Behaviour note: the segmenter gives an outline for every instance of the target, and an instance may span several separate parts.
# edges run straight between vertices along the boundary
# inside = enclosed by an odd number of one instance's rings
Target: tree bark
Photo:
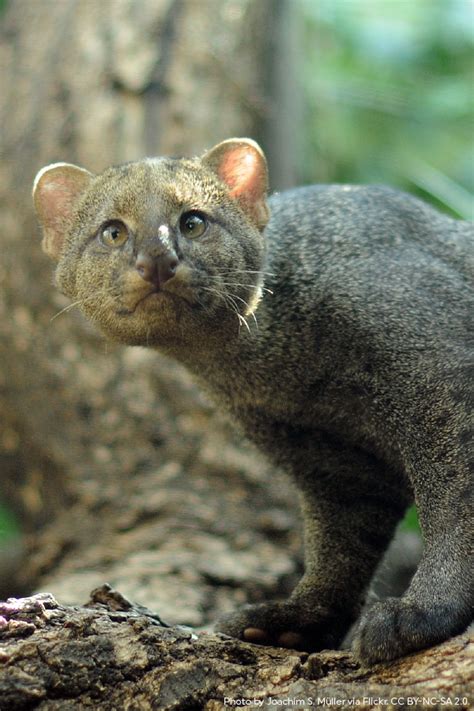
[[[347,652],[330,651],[311,654],[248,644],[219,635],[196,635],[184,628],[164,628],[158,618],[145,608],[135,607],[116,592],[103,588],[94,591],[87,607],[67,608],[59,604],[48,594],[0,604],[0,709],[7,711],[37,708],[42,710],[95,708],[105,711],[119,709],[203,709],[211,711],[245,705],[250,708],[286,707],[309,708],[349,705],[393,709],[405,706],[438,709],[449,707],[469,708],[474,686],[474,635],[461,635],[437,647],[388,664],[362,669]]]
[[[264,86],[273,18],[271,0],[108,0],[102,4],[91,0],[42,0],[41,4],[18,0],[9,4],[2,23],[0,46],[3,71],[0,194],[3,292],[0,304],[2,377],[0,398],[2,487],[1,497],[16,509],[26,533],[25,554],[14,585],[3,579],[8,594],[40,587],[50,589],[65,603],[84,599],[91,588],[109,579],[137,601],[160,604],[175,622],[204,623],[248,594],[257,598],[288,584],[297,567],[290,553],[300,547],[293,530],[293,514],[287,509],[288,484],[272,475],[277,487],[268,491],[268,467],[212,410],[182,368],[153,352],[107,345],[74,310],[61,312],[69,303],[51,287],[51,266],[41,252],[29,194],[34,176],[42,165],[61,160],[80,163],[92,171],[149,154],[192,155],[231,135],[259,135],[265,122],[268,103]]]

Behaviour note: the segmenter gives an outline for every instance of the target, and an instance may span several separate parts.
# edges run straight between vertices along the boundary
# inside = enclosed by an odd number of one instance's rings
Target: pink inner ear
[[[71,200],[71,189],[66,178],[61,179],[57,178],[54,182],[48,183],[40,187],[40,192],[43,214],[45,221],[52,223],[61,223],[70,214]]]
[[[43,239],[42,243],[43,249],[49,256],[56,260],[60,258],[61,251],[68,226],[78,199],[87,186],[93,176],[87,171],[71,164],[59,163],[44,168],[36,177],[33,189],[33,199],[38,218],[43,230]]]
[[[85,185],[79,180],[77,175],[68,175],[58,169],[55,174],[50,175],[46,174],[40,182],[37,188],[37,193],[35,201],[39,210],[40,216],[45,226],[51,228],[60,227],[64,227],[64,222],[70,218],[75,201]]]
[[[221,164],[219,171],[221,179],[229,186],[231,197],[238,197],[246,193],[253,193],[259,182],[258,167],[259,163],[257,154],[253,151],[245,148],[232,151],[226,156]]]

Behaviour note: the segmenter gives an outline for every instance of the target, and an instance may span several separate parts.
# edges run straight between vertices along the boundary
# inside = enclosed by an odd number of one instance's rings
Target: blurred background
[[[474,4],[467,0],[297,0],[300,24],[299,60],[304,117],[302,131],[304,138],[300,151],[301,178],[305,182],[375,182],[388,183],[419,194],[464,218],[472,217],[472,193],[474,188],[473,104],[474,72],[473,58],[474,22]]]
[[[248,600],[281,591],[294,582],[300,568],[280,553],[283,544],[298,561],[300,543],[286,483],[274,480],[255,454],[226,429],[178,368],[156,356],[105,345],[73,311],[51,323],[52,316],[69,303],[51,287],[51,267],[41,252],[29,198],[33,176],[43,165],[60,160],[80,163],[92,170],[151,154],[192,155],[231,135],[249,135],[260,141],[268,156],[273,190],[312,182],[386,183],[415,193],[456,217],[472,219],[472,193],[474,189],[473,92],[474,3],[470,0],[121,0],[0,0],[1,127],[0,210],[3,263],[0,269],[2,291],[0,345],[3,373],[0,383],[0,463],[2,470],[0,493],[0,589],[10,592],[42,585],[72,601],[104,578],[144,603],[158,599],[174,620],[193,624],[240,599],[236,588],[245,589]],[[169,563],[162,533],[170,525],[179,552],[190,543],[187,529],[179,540],[176,521],[209,531],[222,514],[218,536],[227,540],[232,561],[242,554],[240,574],[222,561],[211,570],[207,561],[183,559],[175,551]],[[162,583],[165,575],[178,577],[181,591],[191,589],[187,614],[172,607],[177,592]],[[227,497],[244,508],[222,515],[223,498],[211,499],[223,482]],[[193,597],[197,584],[227,592],[207,602]],[[268,556],[264,573],[249,551]],[[152,551],[150,560],[131,558],[138,549]],[[416,515],[411,511],[404,525],[416,529]],[[242,520],[250,538],[236,536]],[[151,386],[159,399],[150,405]],[[194,604],[201,616],[188,612]],[[157,416],[150,425],[150,407]]]

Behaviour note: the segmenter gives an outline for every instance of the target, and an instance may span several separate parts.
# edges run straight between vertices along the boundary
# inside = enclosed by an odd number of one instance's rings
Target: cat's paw
[[[402,598],[389,598],[383,601],[378,602],[368,609],[360,621],[355,632],[352,647],[354,654],[359,661],[366,665],[391,660],[433,645],[442,641],[463,628],[458,625],[453,627],[449,622],[453,617],[453,611],[446,606],[442,609],[434,608],[424,609],[413,601]]]
[[[272,602],[246,606],[221,618],[216,625],[216,631],[256,644],[277,646],[308,651],[315,651],[327,648],[336,648],[344,636],[348,623],[342,624],[326,611],[315,606],[309,606],[290,601],[282,602]]]

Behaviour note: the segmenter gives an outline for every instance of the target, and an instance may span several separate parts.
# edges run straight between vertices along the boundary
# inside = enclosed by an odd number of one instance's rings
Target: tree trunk
[[[13,505],[26,532],[25,553],[15,586],[8,593],[40,587],[53,591],[64,603],[84,600],[91,588],[109,579],[137,601],[157,605],[174,621],[196,624],[210,620],[219,608],[229,608],[248,593],[257,598],[288,583],[297,566],[290,554],[294,515],[286,509],[287,483],[267,492],[268,468],[214,411],[181,368],[153,352],[109,345],[73,310],[58,313],[69,304],[51,285],[51,266],[41,252],[29,195],[34,175],[42,165],[61,160],[76,162],[92,170],[146,155],[193,155],[227,136],[262,134],[268,102],[265,90],[274,4],[271,0],[107,0],[103,4],[90,0],[43,0],[35,3],[19,0],[9,4],[3,20],[0,49],[4,70],[1,97],[3,111],[1,193],[3,299],[0,306],[2,371],[0,415],[3,422],[1,498]]]

